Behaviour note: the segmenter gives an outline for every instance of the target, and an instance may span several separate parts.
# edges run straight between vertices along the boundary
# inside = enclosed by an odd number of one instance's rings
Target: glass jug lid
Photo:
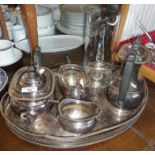
[[[31,68],[27,67],[23,67],[16,72],[10,84],[9,90],[9,94],[12,98],[20,100],[30,101],[35,100],[35,101],[45,99],[52,95],[52,94],[54,90],[54,84],[55,84],[54,80],[54,76],[51,70],[45,67],[41,67],[36,75],[35,73],[34,75],[33,70],[27,70]]]
[[[118,53],[118,57],[122,60],[126,60],[128,56],[129,52],[131,52],[133,47],[134,46],[135,46],[133,50],[137,53],[136,54],[135,64],[144,64],[148,62],[149,60],[150,62],[150,58],[148,50],[146,47],[140,44],[134,44],[128,43],[130,44],[123,45],[120,49]]]

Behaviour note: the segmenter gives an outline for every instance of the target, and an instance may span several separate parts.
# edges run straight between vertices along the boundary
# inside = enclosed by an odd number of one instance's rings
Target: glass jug
[[[110,47],[112,39],[114,28],[116,25],[116,33],[120,32],[119,31],[119,26],[121,18],[121,16],[118,12],[110,10],[107,8],[88,8],[87,11],[86,25],[85,40],[85,44],[84,51],[85,49],[84,58],[84,68],[86,68],[90,62],[94,62],[95,61],[100,62],[107,61],[105,62],[110,62],[111,60],[111,54]],[[118,38],[113,39],[116,41],[117,39]],[[116,34],[115,36],[117,37],[118,35]]]

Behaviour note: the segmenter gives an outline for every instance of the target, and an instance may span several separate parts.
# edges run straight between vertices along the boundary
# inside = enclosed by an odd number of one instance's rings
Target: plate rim
[[[84,32],[82,31],[77,31],[72,29],[72,31],[69,29],[61,25],[60,21],[56,26],[56,28],[60,31],[69,35],[77,35],[83,37],[84,37]]]
[[[47,51],[41,52],[42,54],[49,53],[53,54],[54,53],[58,53],[65,52],[65,51],[77,48],[83,45],[84,43],[84,38],[82,36],[72,35],[67,35],[63,34],[65,35],[61,35],[45,36],[40,37],[38,38],[42,40],[46,39],[44,40],[48,39],[57,38],[64,37],[65,39],[68,38],[72,38],[70,37],[75,38],[78,40],[79,40],[79,44],[78,46],[72,45],[68,47],[67,46],[65,47],[56,48],[54,49],[55,48],[51,49],[53,48],[49,49],[49,48],[45,50]],[[24,39],[20,41],[15,43],[16,48],[17,48],[22,51],[29,54],[31,52],[27,50],[26,50],[23,48],[19,47],[19,45],[21,42],[25,42],[29,39]]]

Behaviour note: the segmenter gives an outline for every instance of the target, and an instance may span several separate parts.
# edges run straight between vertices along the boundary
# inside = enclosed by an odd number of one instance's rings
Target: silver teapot
[[[106,94],[108,99],[113,106],[119,109],[130,110],[137,108],[142,102],[145,96],[145,87],[146,87],[144,78],[140,75],[139,70],[142,64],[143,64],[147,63],[150,59],[147,49],[142,45],[141,45],[139,40],[136,40],[134,43],[125,45],[119,50],[118,54],[119,58],[123,60],[124,61],[122,69],[118,70],[114,73],[113,78],[110,83]]]
[[[54,74],[49,68],[41,66],[41,52],[39,47],[36,47],[32,65],[25,67],[20,68],[15,74],[12,79],[8,90],[9,95],[11,98],[11,102],[10,100],[11,107],[15,114],[20,117],[21,120],[25,122],[30,123],[34,120],[39,116],[49,110],[52,106],[52,104],[50,100],[53,99],[53,95],[55,86],[55,78]]]

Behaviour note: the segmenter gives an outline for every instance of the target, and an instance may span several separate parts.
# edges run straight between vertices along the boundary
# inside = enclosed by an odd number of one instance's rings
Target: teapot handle
[[[134,64],[136,57],[136,52],[134,51],[130,53],[127,60],[123,73],[123,77],[120,87],[118,101],[118,107],[121,107],[119,108],[123,107],[124,102],[126,97],[129,86],[131,75],[134,65]]]

